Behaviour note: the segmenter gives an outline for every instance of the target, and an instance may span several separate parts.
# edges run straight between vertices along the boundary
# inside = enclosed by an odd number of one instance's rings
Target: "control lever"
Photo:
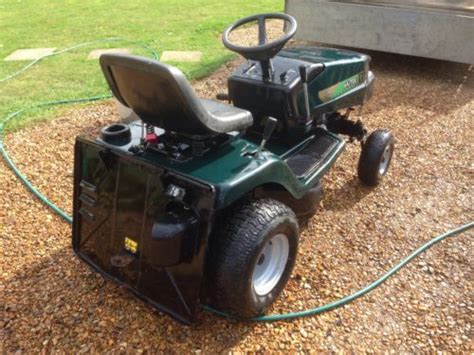
[[[267,142],[271,136],[275,128],[278,120],[272,117],[267,117],[262,139],[261,143],[256,153],[259,155],[263,149]]]
[[[302,64],[299,68],[299,70],[301,81],[303,85],[304,98],[305,102],[306,117],[306,121],[310,121],[310,108],[309,104],[308,83],[308,79],[307,66]]]

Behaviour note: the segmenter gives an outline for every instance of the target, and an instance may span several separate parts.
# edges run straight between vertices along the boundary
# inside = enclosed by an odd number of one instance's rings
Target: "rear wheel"
[[[394,148],[394,138],[390,131],[378,129],[374,131],[367,139],[362,148],[358,166],[358,175],[360,180],[365,184],[371,186],[375,186],[379,184],[388,171],[392,157]]]
[[[211,299],[215,307],[240,318],[250,318],[262,313],[267,307],[273,303],[285,286],[289,278],[294,265],[297,252],[299,231],[296,217],[293,211],[283,203],[270,199],[252,200],[236,208],[227,215],[221,231],[217,231],[211,243],[211,252],[208,262],[208,269],[211,274]]]

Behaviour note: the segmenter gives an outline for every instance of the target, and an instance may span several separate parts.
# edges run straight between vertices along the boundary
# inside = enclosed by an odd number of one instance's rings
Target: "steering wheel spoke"
[[[258,27],[259,41],[259,45],[263,45],[266,44],[267,40],[266,27],[266,20],[264,16],[260,16],[258,19]]]

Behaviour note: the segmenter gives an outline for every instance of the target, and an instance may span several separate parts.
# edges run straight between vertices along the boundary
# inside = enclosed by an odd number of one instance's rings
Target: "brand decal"
[[[364,81],[364,71],[337,83],[323,90],[319,91],[318,96],[321,102],[326,102],[332,100],[345,93],[353,89],[359,85]]]

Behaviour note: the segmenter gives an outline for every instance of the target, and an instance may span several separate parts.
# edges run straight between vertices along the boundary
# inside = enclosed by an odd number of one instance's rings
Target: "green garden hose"
[[[423,245],[414,251],[376,280],[359,290],[349,295],[332,302],[319,307],[308,309],[303,311],[255,317],[252,321],[278,321],[298,318],[315,315],[346,305],[375,289],[405,266],[416,257],[426,251],[434,245],[443,240],[461,233],[474,227],[474,222],[469,222],[469,223],[451,230],[443,234],[436,237]],[[205,309],[222,316],[228,316],[224,313],[206,306],[204,306]]]
[[[35,188],[33,184],[25,177],[14,163],[3,145],[3,137],[5,126],[13,119],[28,111],[33,109],[66,104],[92,102],[112,97],[108,94],[79,99],[59,100],[42,103],[29,107],[21,109],[9,115],[0,121],[0,152],[8,165],[17,176],[28,188],[31,192],[63,219],[69,223],[72,223],[72,217],[68,215],[57,206],[49,200]],[[73,51],[80,48],[101,43],[117,42],[128,43],[146,50],[151,54],[152,58],[157,59],[158,55],[156,51],[144,43],[139,41],[129,40],[118,37],[113,37],[109,38],[101,39],[80,43],[40,57],[32,61],[20,69],[5,77],[0,79],[0,83],[6,82],[23,73],[44,59]]]
[[[109,37],[111,38],[100,39],[87,42],[80,43],[42,56],[32,61],[17,71],[1,79],[0,78],[0,83],[8,81],[21,74],[44,59],[62,54],[73,51],[79,48],[101,43],[119,42],[128,43],[140,47],[150,52],[153,58],[156,59],[159,57],[156,51],[144,43],[139,41],[128,40],[123,38],[117,37]]]
[[[252,321],[263,322],[278,321],[287,320],[315,315],[344,306],[375,289],[405,266],[411,261],[419,255],[425,252],[434,245],[449,237],[453,237],[474,227],[474,220],[434,238],[414,251],[376,280],[359,290],[349,295],[322,306],[308,309],[303,311],[261,316],[252,319]],[[9,115],[0,122],[0,152],[7,164],[15,174],[35,196],[49,208],[68,223],[72,224],[72,217],[52,202],[35,187],[13,162],[3,144],[3,134],[5,126],[8,122],[26,112],[33,109],[44,107],[77,103],[93,102],[111,97],[109,94],[79,99],[60,100],[37,104],[28,108],[21,109]],[[114,41],[122,41],[118,38],[112,38],[95,41],[82,43],[53,53],[36,60],[30,63],[18,71],[0,80],[0,83],[5,82],[20,74],[44,58],[67,52],[88,45],[101,42]],[[204,305],[202,308],[217,315],[232,318],[228,314]],[[139,42],[129,41],[127,42],[137,44],[149,50],[156,59],[157,55],[154,50]]]

